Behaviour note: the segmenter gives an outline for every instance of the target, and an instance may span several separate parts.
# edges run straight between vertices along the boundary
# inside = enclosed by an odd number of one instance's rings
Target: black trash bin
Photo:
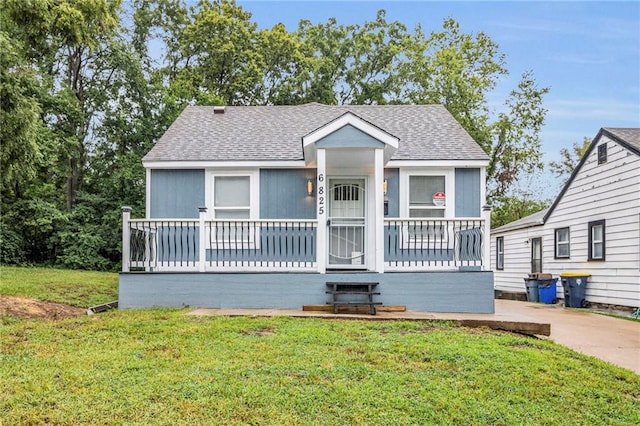
[[[591,275],[578,272],[563,272],[560,276],[563,287],[565,302],[565,307],[582,308],[587,307],[586,296],[586,290],[588,279]]]
[[[538,288],[539,284],[538,280],[533,278],[524,278],[525,283],[526,287],[527,301],[532,302],[539,302],[539,292]]]

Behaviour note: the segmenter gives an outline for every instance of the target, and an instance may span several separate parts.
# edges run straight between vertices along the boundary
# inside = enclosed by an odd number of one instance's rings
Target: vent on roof
[[[225,112],[225,106],[214,106],[214,114],[224,114]]]

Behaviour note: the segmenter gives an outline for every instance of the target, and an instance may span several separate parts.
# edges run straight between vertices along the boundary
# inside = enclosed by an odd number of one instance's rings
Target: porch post
[[[482,208],[482,215],[484,222],[484,227],[483,234],[484,232],[483,245],[483,253],[482,270],[491,270],[491,243],[490,239],[491,219],[491,206],[485,204]]]
[[[206,236],[205,219],[207,211],[207,207],[199,207],[199,239],[198,237],[199,245],[199,272],[205,272],[206,260]]]
[[[317,249],[316,254],[318,273],[326,273],[327,245],[327,200],[326,154],[326,149],[317,149],[316,155],[317,161],[316,197],[317,233]]]
[[[375,240],[375,266],[374,270],[380,273],[384,273],[384,195],[383,191],[384,171],[384,166],[383,149],[375,149],[374,164],[374,207],[374,221],[373,221]]]
[[[122,209],[122,272],[130,272],[130,223],[131,207],[127,206],[123,206]]]

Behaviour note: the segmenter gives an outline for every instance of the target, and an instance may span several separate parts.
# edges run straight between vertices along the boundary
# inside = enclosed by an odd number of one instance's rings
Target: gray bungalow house
[[[490,159],[442,105],[331,106],[313,103],[297,106],[187,107],[142,161],[146,169],[146,218],[131,219],[129,209],[123,208],[123,261],[119,287],[119,307],[176,306],[257,308],[299,308],[303,305],[327,303],[327,282],[375,282],[378,303],[404,305],[409,309],[442,312],[493,312],[493,274],[490,269],[489,213],[485,206],[485,170]]]

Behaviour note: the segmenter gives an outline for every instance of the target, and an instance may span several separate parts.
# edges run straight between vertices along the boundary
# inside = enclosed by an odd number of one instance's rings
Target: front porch
[[[318,233],[318,220],[243,220],[206,219],[206,209],[201,209],[199,219],[130,219],[130,209],[125,207],[123,211],[123,248],[122,271],[171,272],[314,272],[322,274],[333,269],[328,259],[337,255],[331,252],[349,253],[335,269],[343,271],[378,272],[410,272],[484,270],[489,262],[486,224],[484,219],[472,218],[440,219],[393,218],[384,220],[382,235],[383,264],[368,268],[368,257],[378,258],[378,253],[368,253],[365,246],[352,236],[359,233],[360,225],[342,225],[338,234],[325,231]],[[319,239],[328,237],[339,243],[328,245]]]
[[[404,305],[411,310],[439,312],[493,313],[493,273],[485,268],[488,262],[485,223],[484,219],[385,219],[383,233],[384,264],[376,270],[367,270],[365,259],[371,255],[365,251],[357,252],[348,264],[341,264],[341,269],[326,268],[329,251],[319,251],[318,220],[207,220],[205,208],[201,210],[199,219],[131,219],[129,208],[123,210],[123,266],[119,286],[119,308],[139,308],[157,306],[183,307],[300,309],[303,305],[327,303],[326,281],[376,282],[380,293],[376,300],[386,305]],[[356,231],[343,228],[345,235]],[[354,250],[349,247],[340,251],[349,253]]]

